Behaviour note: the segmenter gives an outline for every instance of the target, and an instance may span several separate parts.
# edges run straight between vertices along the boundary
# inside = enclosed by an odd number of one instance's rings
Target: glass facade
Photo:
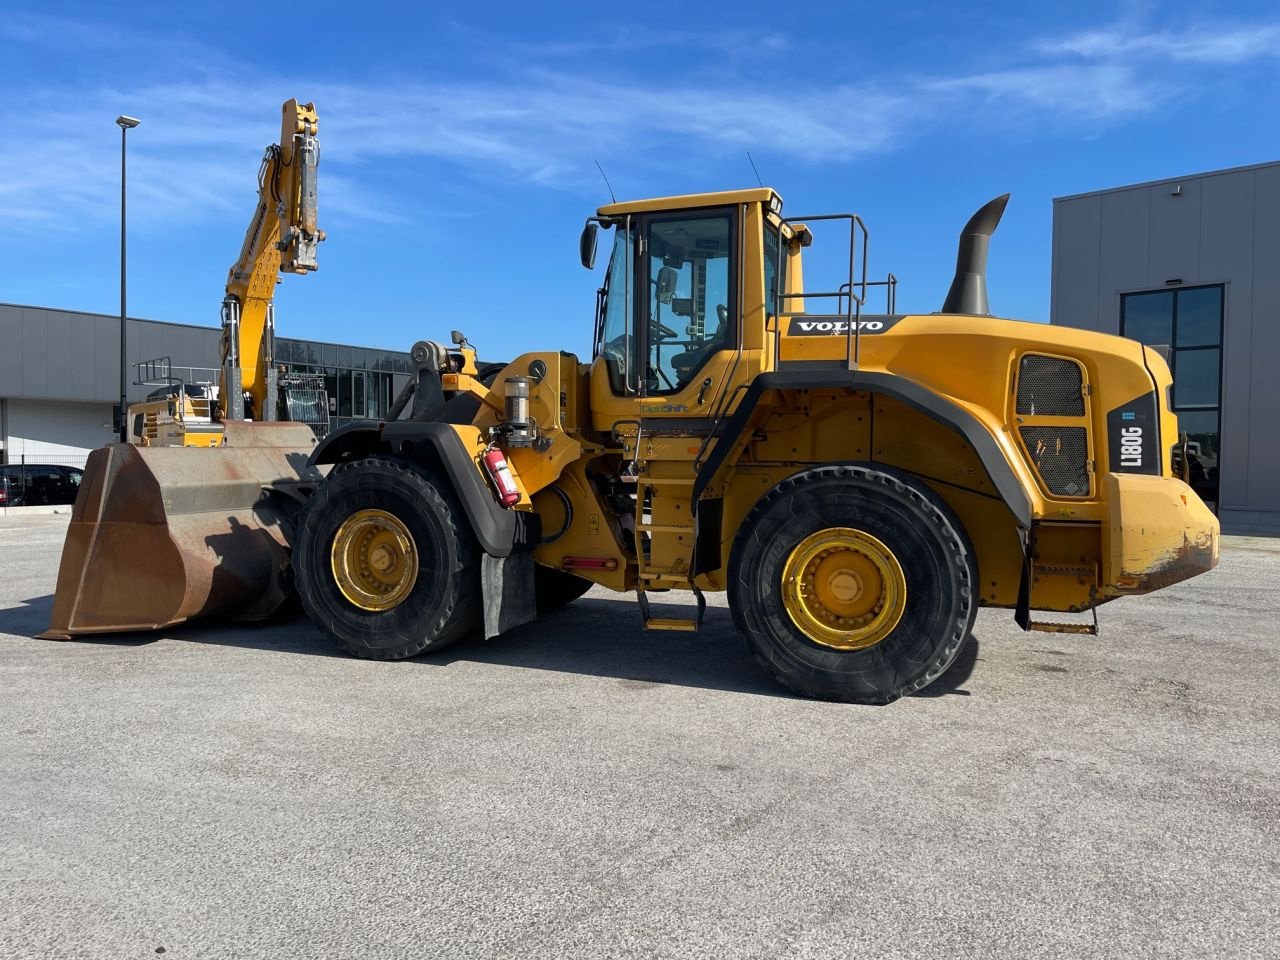
[[[1186,437],[1186,457],[1191,486],[1216,511],[1219,487],[1221,358],[1224,312],[1224,286],[1214,285],[1128,294],[1121,297],[1121,334],[1149,345],[1167,347],[1174,380],[1172,407],[1178,418],[1180,433]],[[1181,469],[1180,453],[1174,465]]]
[[[390,407],[395,396],[410,376],[412,368],[408,353],[283,338],[276,338],[276,361],[282,372],[323,375],[329,400],[331,430],[357,420],[381,418]]]

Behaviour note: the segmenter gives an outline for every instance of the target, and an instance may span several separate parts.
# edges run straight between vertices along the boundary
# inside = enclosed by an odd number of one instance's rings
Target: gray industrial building
[[[119,316],[0,303],[0,463],[54,463],[81,466],[90,450],[115,439],[119,399]],[[331,428],[364,417],[376,418],[386,411],[412,369],[406,352],[276,337],[276,360],[291,372],[323,375],[330,400]],[[130,318],[128,322],[128,354],[131,362],[169,357],[172,374],[189,383],[217,382],[220,329]],[[155,386],[130,385],[129,402],[144,399]]]
[[[1150,344],[1167,346],[1174,377],[1173,405],[1182,431],[1188,435],[1192,485],[1216,508],[1226,532],[1280,534],[1280,161],[1061,197],[1054,200],[1051,323],[1124,335]]]

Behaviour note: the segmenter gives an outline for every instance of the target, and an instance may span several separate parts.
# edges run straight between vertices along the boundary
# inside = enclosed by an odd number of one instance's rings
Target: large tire
[[[293,559],[298,592],[305,610],[345,651],[359,657],[384,660],[402,659],[443,648],[467,635],[477,624],[481,614],[479,573],[480,549],[457,498],[447,484],[421,466],[394,459],[374,457],[338,465],[310,498],[302,514]],[[392,515],[410,535],[418,572],[404,598],[388,609],[364,609],[345,594],[335,572],[335,540],[346,521],[356,518],[364,510]]]
[[[552,613],[566,606],[586,593],[593,585],[592,581],[549,567],[538,565],[535,569],[535,585],[537,612],[541,615]]]
[[[729,600],[734,619],[760,664],[778,681],[799,694],[844,702],[885,703],[919,690],[946,671],[969,636],[978,603],[976,570],[968,537],[948,506],[920,481],[890,467],[849,464],[819,467],[791,476],[765,495],[751,511],[736,537],[729,562]],[[886,549],[905,586],[895,623],[881,639],[862,649],[840,649],[814,639],[788,610],[783,579],[789,558],[803,554],[804,546],[825,531],[840,529],[871,537]]]

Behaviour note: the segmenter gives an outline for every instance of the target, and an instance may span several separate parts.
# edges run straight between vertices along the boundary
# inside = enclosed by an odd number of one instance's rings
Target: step
[[[1093,636],[1099,636],[1096,594],[1098,572],[1096,564],[1086,562],[1078,564],[1064,563],[1040,563],[1032,561],[1024,566],[1023,575],[1014,619],[1023,630],[1050,633]],[[1032,620],[1032,579],[1041,577],[1062,577],[1077,578],[1090,584],[1090,597],[1093,603],[1089,610],[1092,615],[1092,623],[1042,621]]]
[[[679,571],[657,571],[650,567],[646,567],[640,573],[641,589],[649,589],[665,591],[670,590],[689,590],[689,580],[687,568]]]
[[[644,629],[649,630],[663,631],[698,632],[699,622],[694,619],[688,619],[657,617],[651,617],[644,620]]]
[[[1054,622],[1044,621],[1030,621],[1026,630],[1033,631],[1051,633],[1097,636],[1099,632],[1095,615],[1095,622],[1091,624]]]
[[[660,477],[640,476],[639,481],[646,486],[673,486],[692,487],[696,481],[696,477],[683,478],[673,477]]]
[[[651,615],[648,597],[643,589],[637,590],[637,598],[641,611],[644,629],[658,631],[699,632],[706,608],[705,598],[701,591],[694,587],[693,591],[697,604],[697,618],[655,617]]]

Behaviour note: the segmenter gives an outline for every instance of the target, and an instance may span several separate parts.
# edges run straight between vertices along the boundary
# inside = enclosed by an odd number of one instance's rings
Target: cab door
[[[741,331],[739,298],[741,228],[738,207],[716,207],[633,217],[618,226],[607,280],[592,377],[592,408],[595,428],[607,434],[638,422],[646,436],[707,436],[726,377],[740,355]]]

